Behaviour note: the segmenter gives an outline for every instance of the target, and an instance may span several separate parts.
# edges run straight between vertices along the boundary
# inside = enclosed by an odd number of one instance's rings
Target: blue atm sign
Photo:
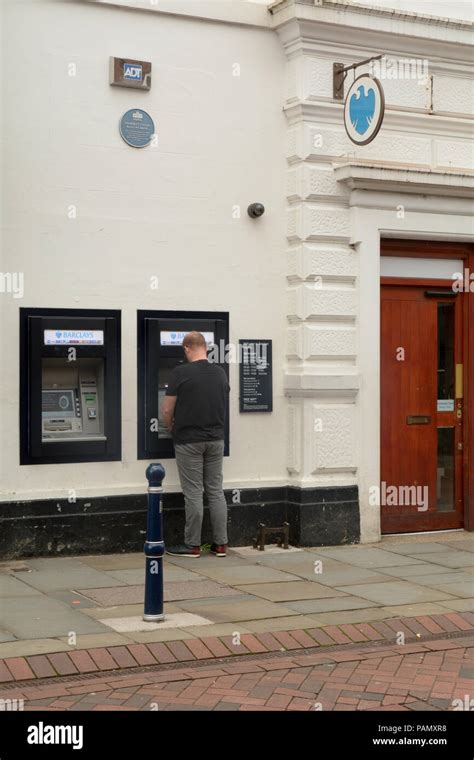
[[[142,79],[142,66],[138,64],[125,62],[123,69],[123,77],[127,80],[136,81],[140,82]]]

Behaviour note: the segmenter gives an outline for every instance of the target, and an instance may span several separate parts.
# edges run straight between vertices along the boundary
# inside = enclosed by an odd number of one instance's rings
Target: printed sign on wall
[[[240,339],[239,344],[239,391],[239,412],[271,412],[273,408],[272,381],[272,340],[258,339]]]

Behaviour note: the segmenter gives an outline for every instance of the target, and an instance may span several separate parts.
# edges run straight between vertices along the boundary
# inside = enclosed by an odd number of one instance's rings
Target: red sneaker
[[[210,552],[212,553],[217,557],[226,557],[227,545],[218,545],[214,543],[211,545]]]
[[[166,548],[166,553],[172,556],[195,558],[199,558],[201,553],[200,546],[192,546],[185,544],[175,546],[171,546]]]

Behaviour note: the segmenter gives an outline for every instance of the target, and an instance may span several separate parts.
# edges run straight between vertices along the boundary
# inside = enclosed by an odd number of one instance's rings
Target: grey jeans
[[[224,440],[209,441],[175,445],[176,459],[181,487],[184,495],[186,519],[184,540],[186,544],[198,547],[201,543],[201,534],[203,515],[203,490],[205,491],[209,505],[214,542],[219,545],[228,544],[227,529],[227,506],[223,490],[223,475],[222,470],[223,462]]]

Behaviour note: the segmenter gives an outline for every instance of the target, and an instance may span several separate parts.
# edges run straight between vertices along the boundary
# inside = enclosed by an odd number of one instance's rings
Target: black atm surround
[[[160,438],[158,434],[150,429],[150,422],[159,418],[159,395],[160,359],[164,359],[168,367],[186,361],[182,346],[160,346],[160,331],[188,332],[192,330],[203,332],[214,332],[214,341],[219,348],[228,344],[229,338],[229,312],[146,310],[138,310],[137,315],[137,366],[138,382],[137,405],[137,456],[139,460],[159,457],[163,459],[174,458],[174,448],[171,438]],[[229,404],[228,404],[226,420],[224,456],[229,455]],[[228,365],[225,361],[220,364],[229,377]]]
[[[20,308],[20,465],[76,463],[98,461],[120,461],[121,455],[121,310],[70,309],[50,308]],[[66,359],[71,345],[44,345],[44,329],[76,330],[86,328],[92,330],[104,330],[104,345],[75,345],[77,359],[104,359],[103,419],[105,440],[42,442],[41,426],[42,359]]]

